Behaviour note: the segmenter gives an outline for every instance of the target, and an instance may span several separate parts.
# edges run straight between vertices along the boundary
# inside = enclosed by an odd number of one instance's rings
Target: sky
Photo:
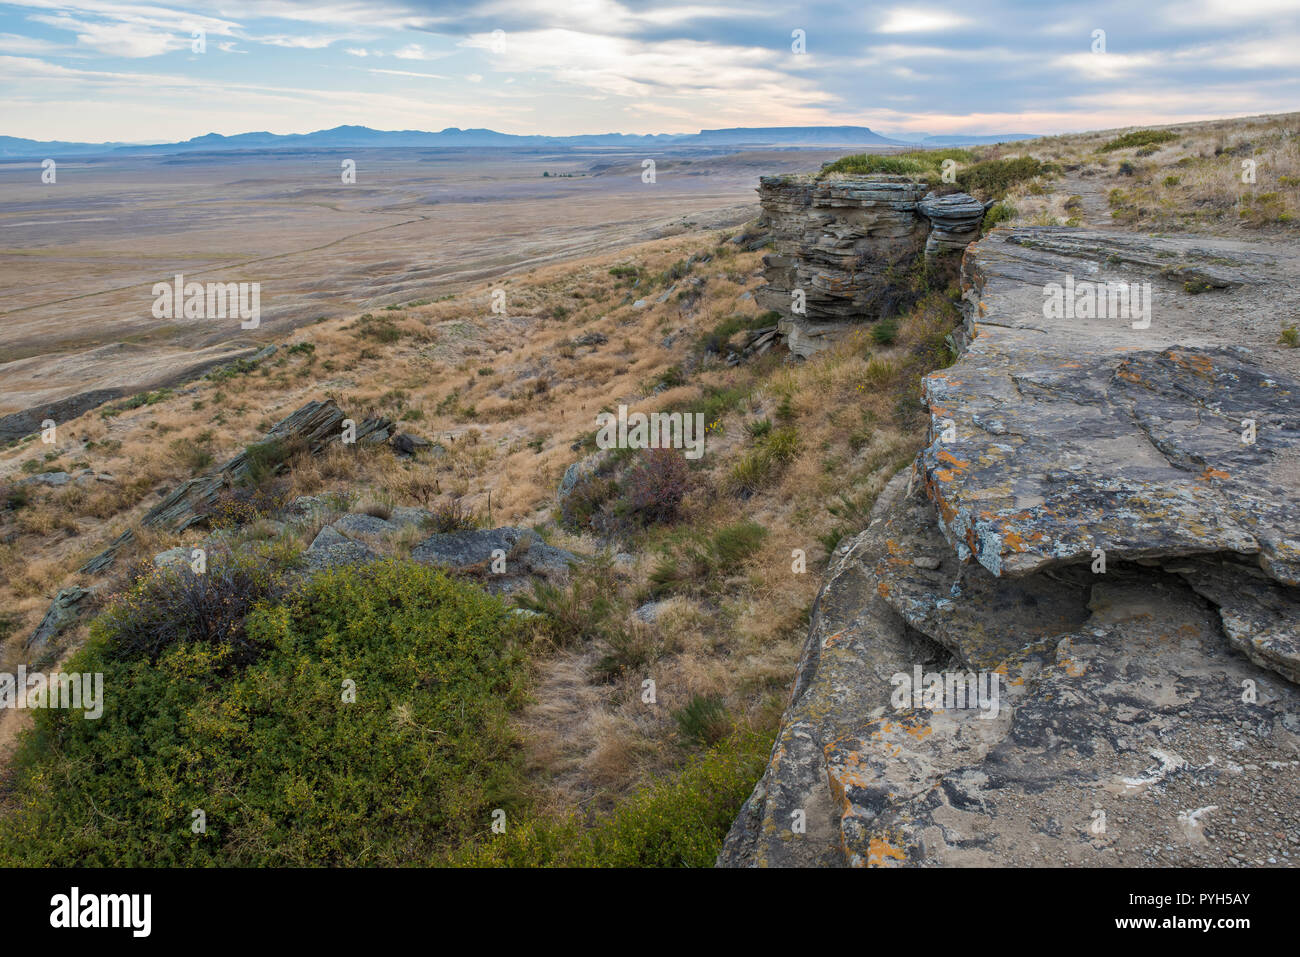
[[[303,133],[351,123],[381,129],[489,128],[515,134],[677,133],[736,126],[864,125],[883,133],[1054,133],[1300,110],[1300,0],[1163,0],[1056,4],[1034,0],[965,0],[961,3],[783,2],[779,0],[496,0],[444,3],[433,0],[197,0],[182,5],[146,0],[21,0],[0,4],[0,134],[44,140],[172,142],[211,132]]]

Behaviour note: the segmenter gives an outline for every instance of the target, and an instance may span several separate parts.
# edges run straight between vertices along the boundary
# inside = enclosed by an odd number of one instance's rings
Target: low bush
[[[793,459],[798,449],[798,434],[795,426],[783,426],[769,432],[756,440],[754,446],[743,455],[733,466],[728,476],[728,485],[734,493],[743,496],[748,496],[774,480],[788,462]]]
[[[681,450],[670,448],[648,448],[640,451],[635,461],[625,470],[620,484],[621,492],[615,507],[616,515],[641,526],[671,523],[679,518],[681,504],[692,483],[688,464]]]
[[[982,223],[982,233],[987,233],[1000,224],[1014,219],[1018,214],[1016,207],[1004,202],[1000,202],[995,204],[986,211]]]
[[[819,178],[834,174],[865,175],[880,173],[913,176],[929,175],[934,177],[941,171],[944,160],[952,160],[957,163],[963,164],[972,162],[974,158],[970,152],[962,149],[942,149],[938,150],[912,151],[892,155],[874,154],[859,154],[843,157],[823,167],[819,174]]]
[[[562,585],[538,578],[534,579],[531,594],[519,596],[516,600],[519,607],[539,615],[534,624],[553,644],[563,647],[608,637],[614,618],[622,614],[611,558],[606,555],[598,555],[572,569],[569,582]]]
[[[385,562],[324,572],[279,603],[258,607],[246,619],[248,641],[262,652],[252,664],[230,671],[229,646],[182,639],[161,649],[156,660],[112,655],[131,614],[100,619],[88,643],[63,670],[104,673],[104,714],[98,721],[69,710],[39,710],[15,758],[9,813],[0,818],[0,864],[7,866],[389,866],[431,863],[488,825],[493,808],[519,808],[518,742],[506,723],[510,710],[522,703],[526,670],[513,620],[499,600],[430,568],[409,562]],[[195,810],[202,811],[206,829],[195,834]]]
[[[687,705],[673,712],[673,717],[680,734],[687,742],[700,746],[708,746],[714,744],[731,732],[732,725],[723,701],[720,697],[695,695]]]
[[[716,591],[724,579],[734,573],[761,547],[768,533],[764,527],[753,521],[741,521],[708,533],[692,530],[673,537],[664,542],[661,553],[649,576],[650,591],[653,596],[660,597],[675,591]]]
[[[242,554],[238,557],[219,552],[206,556],[204,571],[196,573],[189,564],[160,568],[144,567],[127,590],[95,624],[108,637],[103,654],[115,660],[145,659],[153,665],[171,646],[193,644],[220,649],[229,663],[240,667],[255,659],[259,650],[246,633],[245,620],[254,607],[276,593],[282,569],[266,555]]]
[[[1006,159],[988,160],[968,166],[957,173],[957,182],[961,189],[981,200],[1002,199],[1012,187],[1041,175],[1052,172],[1052,168],[1029,156]]]
[[[1099,152],[1110,152],[1123,149],[1155,145],[1173,141],[1179,138],[1177,134],[1163,130],[1135,130],[1117,137],[1100,147]]]
[[[879,345],[890,345],[896,340],[899,330],[899,323],[896,317],[891,316],[879,320],[871,326],[871,338]]]
[[[675,776],[639,789],[610,814],[599,817],[587,827],[576,815],[562,818],[540,817],[520,823],[501,835],[489,836],[447,858],[446,863],[456,866],[487,867],[712,867],[726,835],[766,764],[772,743],[772,735],[744,729],[716,745]]]

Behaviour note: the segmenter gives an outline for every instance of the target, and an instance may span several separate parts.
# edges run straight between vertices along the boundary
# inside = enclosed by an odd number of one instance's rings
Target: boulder
[[[92,600],[96,590],[72,586],[62,589],[56,594],[41,621],[26,641],[24,648],[36,660],[47,651],[52,641],[83,617],[90,609],[93,604]]]
[[[400,526],[393,522],[364,513],[349,513],[341,516],[332,523],[333,529],[349,537],[374,538],[390,534],[398,530]]]
[[[251,467],[247,449],[223,465],[202,476],[187,481],[168,494],[141,519],[142,526],[179,532],[206,520],[206,509],[216,503],[223,490],[247,479]],[[319,454],[342,437],[346,416],[331,399],[308,403],[273,426],[263,439],[263,443],[278,442],[285,448],[304,448],[314,455]],[[129,529],[83,566],[80,573],[93,574],[109,567],[122,547],[134,539],[134,534]],[[356,425],[356,442],[371,443],[386,440],[391,421],[381,418],[370,418]]]
[[[807,356],[826,347],[833,339],[851,326],[883,316],[892,303],[888,277],[921,254],[930,225],[917,212],[928,186],[903,176],[881,174],[818,180],[805,176],[761,177],[759,192],[765,221],[769,223],[775,250],[763,258],[765,285],[755,292],[759,305],[781,314],[780,327],[792,352]],[[793,311],[793,291],[803,290],[805,310],[802,314]]]
[[[486,589],[495,593],[511,593],[528,588],[532,580],[539,578],[562,581],[567,577],[570,564],[581,560],[576,554],[546,544],[538,534],[527,528],[504,527],[433,534],[418,544],[411,551],[412,560],[440,566],[481,580]]]
[[[33,475],[13,483],[19,485],[43,485],[49,487],[60,487],[66,485],[72,480],[72,476],[64,471],[54,471]]]
[[[348,565],[359,564],[374,560],[379,557],[365,545],[347,538],[330,526],[324,526],[303,554],[306,567],[304,576],[309,577],[323,570]]]
[[[964,272],[967,348],[956,366],[927,376],[923,387],[930,416],[930,441],[921,457],[925,482],[940,514],[942,530],[961,558],[969,555],[995,574],[1022,575],[1053,565],[1092,560],[1099,549],[1110,561],[1222,551],[1252,557],[1270,577],[1287,586],[1300,585],[1300,421],[1300,382],[1271,341],[1277,334],[1253,318],[1262,298],[1293,302],[1300,266],[1257,262],[1241,244],[1226,240],[1133,236],[1093,231],[1029,228],[997,231],[966,253]],[[1050,317],[1051,286],[1074,276],[1095,284],[1118,283],[1149,288],[1150,318]],[[1215,302],[1185,289],[1186,276],[1200,274],[1223,283]],[[1247,421],[1255,423],[1252,442],[1242,441]]]
[[[220,467],[199,478],[193,479],[178,487],[142,518],[142,525],[180,531],[202,520],[204,508],[213,505],[224,488],[241,483],[248,477],[250,468],[249,454],[246,449]],[[306,448],[314,456],[341,439],[346,416],[333,400],[329,399],[309,403],[274,425],[259,444],[280,443],[285,449]],[[356,441],[360,444],[386,434],[391,424],[387,419],[371,418],[356,425]]]
[[[426,439],[403,432],[399,432],[390,439],[390,444],[396,453],[405,457],[410,457],[421,451],[430,447],[431,443]]]

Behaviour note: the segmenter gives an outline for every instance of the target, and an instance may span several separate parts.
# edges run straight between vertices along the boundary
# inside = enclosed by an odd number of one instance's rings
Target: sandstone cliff
[[[927,184],[905,176],[877,174],[819,180],[806,176],[762,177],[759,188],[763,225],[770,230],[774,252],[764,257],[766,286],[755,293],[760,304],[781,314],[780,328],[792,352],[806,356],[815,353],[846,328],[865,319],[878,319],[890,314],[902,275],[922,252],[931,259],[958,253],[977,237],[985,206],[962,192],[937,197]]]
[[[731,866],[852,865],[1120,865],[1287,864],[1300,841],[1291,810],[1300,794],[1300,520],[1300,381],[1295,352],[1276,347],[1277,316],[1300,306],[1300,255],[1296,249],[1207,238],[1176,238],[1062,228],[998,230],[966,250],[963,261],[964,351],[958,363],[923,383],[930,424],[927,448],[880,496],[868,527],[834,553],[770,764],[728,836],[718,863]],[[1001,694],[992,707],[898,696],[901,674],[995,679]],[[804,219],[803,249],[840,248],[842,227],[812,210]],[[787,278],[825,274],[824,256],[786,254],[773,297],[786,294]],[[1115,286],[1148,298],[1125,314],[1091,308]],[[808,317],[846,319],[870,294],[855,292]],[[924,232],[896,223],[899,247],[913,256]],[[1056,287],[1070,288],[1071,307],[1057,309]]]

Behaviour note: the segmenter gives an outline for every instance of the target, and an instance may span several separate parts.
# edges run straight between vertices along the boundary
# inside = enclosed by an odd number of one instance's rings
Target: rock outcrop
[[[84,617],[94,604],[95,589],[86,589],[74,585],[62,589],[56,594],[41,621],[25,642],[24,651],[35,661],[41,661],[51,650],[51,644],[65,631]]]
[[[273,426],[258,445],[270,450],[263,458],[280,457],[279,461],[255,461],[255,453],[246,449],[221,466],[178,486],[142,518],[141,525],[179,532],[205,521],[207,509],[216,503],[223,491],[246,480],[254,467],[281,469],[285,467],[283,459],[296,450],[303,450],[313,455],[319,454],[332,444],[342,442],[347,417],[332,399],[309,402]],[[383,418],[370,418],[355,424],[354,440],[357,445],[380,444],[389,440],[392,422]],[[81,574],[94,574],[108,567],[122,547],[133,540],[133,533],[128,530],[80,568]]]
[[[763,258],[766,284],[755,293],[760,305],[781,314],[780,329],[791,351],[806,356],[825,348],[849,327],[889,315],[894,306],[894,290],[902,276],[922,252],[931,257],[959,251],[977,237],[984,206],[966,194],[934,195],[927,184],[905,176],[877,174],[820,179],[804,176],[762,177],[759,189],[763,226],[770,230],[774,251]]]
[[[1249,243],[1046,228],[996,231],[964,254],[965,351],[957,363],[925,381],[931,440],[914,465],[896,476],[877,502],[868,527],[833,555],[771,761],[723,846],[721,865],[1201,865],[1289,863],[1300,844],[1292,809],[1300,798],[1300,633],[1297,358],[1276,345],[1277,318],[1300,306],[1300,252],[1267,252]],[[1087,282],[1147,289],[1149,310],[1103,315]],[[1071,290],[1072,309],[1056,309],[1054,285]]]
[[[504,527],[493,529],[467,530],[434,534],[411,548],[411,558],[418,562],[445,567],[460,574],[474,576],[490,593],[511,594],[528,589],[534,580],[565,581],[568,576],[570,565],[580,560],[576,554],[546,544],[536,532],[526,528]]]

